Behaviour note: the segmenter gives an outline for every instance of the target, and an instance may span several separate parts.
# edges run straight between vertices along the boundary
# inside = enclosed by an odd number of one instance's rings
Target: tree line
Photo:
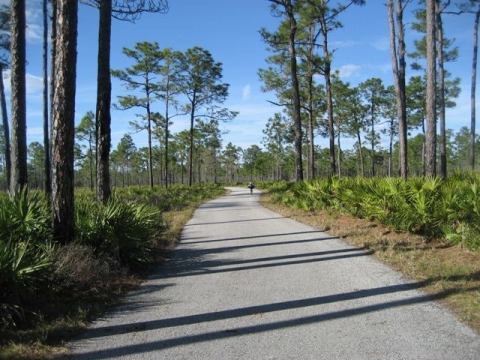
[[[268,68],[258,70],[264,85],[263,91],[275,93],[276,101],[270,101],[281,109],[272,122],[286,116],[291,132],[291,140],[294,148],[296,181],[319,176],[316,146],[314,140],[317,134],[329,138],[328,157],[330,170],[327,175],[342,175],[341,136],[354,136],[360,169],[357,175],[365,175],[364,140],[370,144],[369,150],[371,158],[369,175],[377,175],[375,157],[379,154],[380,134],[388,134],[388,169],[385,175],[406,177],[410,174],[419,175],[417,169],[409,169],[410,158],[418,155],[409,153],[409,136],[421,129],[422,141],[422,169],[420,175],[447,177],[449,131],[446,127],[446,108],[455,106],[455,99],[459,93],[460,79],[452,77],[447,68],[449,62],[457,58],[458,50],[454,45],[454,40],[446,37],[443,21],[446,16],[474,15],[471,102],[471,117],[469,159],[470,169],[474,170],[477,163],[475,156],[477,145],[477,137],[475,129],[475,101],[478,33],[480,5],[477,1],[423,0],[416,2],[411,30],[420,34],[420,39],[415,41],[410,52],[406,48],[404,14],[407,7],[414,5],[415,1],[403,0],[388,0],[386,4],[386,15],[389,25],[391,62],[394,82],[391,86],[385,86],[379,78],[372,78],[355,87],[343,83],[332,69],[334,54],[330,40],[333,32],[342,26],[341,15],[352,7],[365,5],[365,0],[330,1],[322,0],[270,0],[272,14],[282,20],[275,31],[261,30],[261,35],[272,55],[267,58]],[[416,72],[407,79],[407,58],[411,58],[411,69]],[[396,162],[391,158],[396,151]]]
[[[164,160],[161,178],[166,187],[171,181],[169,140],[171,136],[169,128],[175,116],[189,114],[190,129],[186,138],[187,157],[181,160],[188,164],[187,183],[192,186],[194,178],[194,157],[200,157],[196,148],[207,141],[217,144],[218,122],[234,118],[238,114],[221,106],[227,97],[229,85],[222,81],[222,64],[216,61],[208,50],[198,47],[181,52],[170,49],[160,49],[156,42],[139,42],[132,49],[124,48],[123,53],[132,65],[115,71],[110,68],[111,19],[135,22],[143,12],[167,12],[168,5],[166,0],[84,0],[79,3],[97,8],[99,12],[97,90],[96,110],[85,115],[76,128],[74,119],[75,107],[78,1],[42,1],[43,21],[43,116],[44,141],[31,143],[27,149],[26,132],[25,32],[26,28],[25,0],[12,0],[9,6],[0,8],[0,28],[1,71],[9,66],[11,74],[11,120],[8,119],[2,78],[0,92],[2,101],[3,135],[1,143],[6,185],[12,195],[21,191],[29,185],[42,187],[51,201],[55,234],[63,243],[73,238],[73,220],[75,175],[88,163],[89,186],[95,190],[99,201],[106,202],[111,195],[112,169],[116,179],[120,166],[125,174],[127,159],[119,160],[119,153],[129,157],[131,137],[125,136],[111,155],[111,106],[122,110],[137,109],[137,119],[130,124],[137,132],[146,130],[148,141],[146,164],[149,174],[149,186],[154,186],[154,155],[153,136],[162,142]],[[111,76],[118,78],[125,86],[128,95],[120,96],[117,103],[111,104]],[[199,141],[198,128],[204,128],[202,136],[209,132],[211,136]],[[164,103],[163,111],[156,111],[156,102]],[[50,54],[48,48],[48,32],[51,28],[51,45]],[[50,84],[48,80],[48,61],[50,61]],[[83,151],[84,142],[88,144],[88,149]],[[39,171],[41,161],[44,169]]]
[[[53,215],[52,224],[55,237],[61,242],[65,243],[73,240],[74,199],[75,104],[78,16],[78,2],[66,0],[42,0],[43,24],[43,75],[44,81],[43,104],[44,142],[43,146],[44,167],[43,172],[44,188],[50,201]],[[11,76],[11,94],[10,121],[8,120],[4,91],[0,91],[2,106],[3,145],[6,170],[6,181],[12,196],[26,188],[29,184],[27,160],[26,117],[26,13],[25,0],[11,0],[9,6],[2,7],[0,17],[2,28],[1,46],[2,54],[2,71],[9,65]],[[97,96],[95,119],[95,131],[97,179],[97,196],[100,201],[106,202],[110,195],[109,163],[110,149],[110,110],[111,104],[110,57],[111,23],[112,17],[120,20],[135,21],[143,12],[166,12],[168,3],[163,0],[83,0],[84,4],[96,7],[99,11],[98,53]],[[49,21],[51,32],[51,49],[48,53],[48,39]],[[48,79],[48,60],[50,60],[50,85]]]
[[[272,54],[267,60],[268,67],[258,71],[266,91],[273,91],[277,97],[273,103],[281,109],[266,125],[263,149],[256,145],[243,149],[230,143],[223,148],[219,123],[237,115],[222,105],[228,95],[228,85],[222,79],[222,64],[215,61],[208,50],[196,46],[182,53],[173,49],[161,49],[155,42],[141,42],[123,51],[131,65],[123,69],[110,69],[111,19],[134,22],[145,12],[165,13],[168,9],[166,0],[84,0],[80,2],[99,10],[97,93],[96,110],[87,114],[75,128],[76,46],[79,2],[42,0],[43,26],[43,91],[44,143],[26,144],[25,46],[25,0],[13,0],[0,10],[0,71],[11,70],[11,99],[9,120],[2,76],[0,84],[3,135],[0,143],[7,187],[12,195],[29,185],[42,187],[51,201],[55,234],[64,243],[73,237],[73,191],[75,184],[94,188],[99,201],[108,202],[112,185],[189,183],[207,181],[239,181],[256,176],[264,178],[297,178],[338,175],[385,175],[406,177],[410,175],[447,176],[447,168],[458,167],[457,161],[474,169],[479,160],[474,157],[479,143],[475,131],[475,105],[477,44],[480,7],[477,1],[426,0],[418,2],[412,29],[423,35],[409,52],[405,45],[404,11],[415,2],[406,0],[387,0],[386,15],[389,21],[390,45],[394,83],[388,86],[376,77],[355,86],[343,82],[334,70],[334,51],[330,41],[332,33],[341,26],[341,15],[354,6],[362,6],[366,1],[284,0],[269,0],[273,15],[282,18],[278,29],[272,32],[262,29],[261,35]],[[454,134],[446,128],[445,108],[454,106],[459,92],[459,81],[447,71],[448,63],[459,54],[452,40],[444,36],[443,21],[445,16],[465,16],[474,14],[471,102],[471,127]],[[148,146],[137,148],[128,133],[111,152],[111,107],[121,110],[135,109],[137,116],[131,125],[134,132],[146,131]],[[190,118],[189,130],[171,134],[170,127],[175,117],[181,115]],[[126,93],[111,104],[111,75],[125,85]],[[319,134],[328,138],[329,146],[323,150],[314,141]],[[342,143],[347,138],[355,139],[353,149],[342,149]],[[407,57],[416,74],[407,78]]]

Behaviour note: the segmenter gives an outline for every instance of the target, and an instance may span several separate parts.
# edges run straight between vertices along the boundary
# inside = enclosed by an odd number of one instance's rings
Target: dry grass
[[[448,307],[464,322],[480,333],[480,252],[472,252],[457,246],[451,246],[438,240],[427,242],[423,237],[403,232],[398,232],[378,223],[335,212],[319,211],[311,212],[272,202],[271,195],[263,194],[261,200],[262,205],[276,212],[300,222],[307,224],[340,237],[350,244],[371,249],[376,257],[411,278],[426,283],[424,290],[430,293],[446,292],[448,295],[441,301]]]
[[[118,303],[121,296],[137,287],[141,282],[140,276],[122,274],[105,279],[102,283],[98,282],[87,290],[76,289],[74,293],[66,295],[60,299],[50,299],[52,309],[43,309],[47,312],[53,311],[55,307],[58,313],[64,314],[60,316],[55,316],[39,320],[33,327],[5,332],[1,335],[10,340],[8,344],[0,348],[0,359],[53,359],[69,352],[64,345],[66,340],[71,339],[85,329],[92,320],[104,313],[107,308]]]
[[[162,248],[169,249],[173,248],[179,239],[181,233],[184,226],[189,220],[192,216],[197,206],[190,206],[178,211],[170,211],[163,214],[164,219],[168,225],[168,228],[162,237]]]

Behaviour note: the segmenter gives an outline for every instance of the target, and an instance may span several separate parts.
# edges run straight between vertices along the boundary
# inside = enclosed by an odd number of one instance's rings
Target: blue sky
[[[170,11],[166,14],[146,14],[135,24],[113,20],[112,43],[112,68],[122,68],[129,65],[121,51],[123,47],[132,47],[137,41],[157,41],[160,46],[183,50],[193,46],[202,46],[209,50],[217,61],[222,62],[224,67],[224,80],[230,84],[230,95],[225,105],[241,113],[231,122],[222,125],[224,132],[224,145],[230,141],[242,147],[260,143],[263,135],[262,130],[268,118],[278,109],[265,100],[273,98],[273,94],[263,94],[257,74],[258,68],[265,66],[265,59],[268,54],[258,32],[262,26],[273,30],[279,20],[270,15],[268,0],[170,0]],[[331,44],[335,49],[334,68],[339,70],[343,80],[355,84],[373,76],[380,77],[389,85],[392,80],[388,41],[388,25],[386,19],[386,10],[383,0],[367,0],[367,6],[351,8],[341,17],[344,27],[332,33]],[[77,121],[89,110],[95,110],[98,11],[80,4],[78,46],[76,116]],[[41,14],[37,0],[27,0],[27,57],[28,61],[27,72],[27,122],[28,141],[40,141],[42,136],[41,77]],[[473,16],[449,16],[444,20],[447,36],[455,38],[460,51],[460,58],[447,66],[449,71],[462,79],[462,92],[457,102],[457,107],[447,112],[447,127],[456,129],[469,124],[469,101]],[[129,121],[134,119],[134,113],[112,110],[112,139],[114,147],[124,133],[132,131]],[[172,131],[182,130],[188,126],[188,118],[176,117]],[[125,93],[119,82],[114,79],[112,101],[116,102],[117,96]],[[134,134],[137,146],[146,146],[146,134]],[[407,52],[412,49],[414,34],[407,30]],[[408,6],[406,17],[407,29],[412,19],[413,6]],[[317,137],[317,143],[326,146],[326,140]],[[158,111],[162,111],[163,105],[157,102]],[[407,75],[415,75],[410,69]],[[354,140],[343,143],[351,144]]]

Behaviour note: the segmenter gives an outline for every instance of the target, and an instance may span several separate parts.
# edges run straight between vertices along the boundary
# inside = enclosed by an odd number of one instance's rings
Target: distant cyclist
[[[255,184],[254,186],[253,182],[249,182],[248,186],[247,186],[250,190],[250,194],[253,194],[253,189],[255,188]]]

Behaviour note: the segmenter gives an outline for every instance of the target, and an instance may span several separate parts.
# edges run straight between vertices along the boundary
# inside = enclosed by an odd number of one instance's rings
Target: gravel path
[[[160,267],[141,287],[126,298],[124,304],[91,326],[81,338],[71,344],[74,359],[307,359],[480,359],[480,337],[456,320],[453,315],[420,290],[422,284],[408,280],[370,256],[364,249],[351,247],[339,239],[279,215],[264,208],[258,203],[258,195],[249,195],[245,189],[233,188],[231,194],[202,205],[184,229],[182,241],[167,264]]]

